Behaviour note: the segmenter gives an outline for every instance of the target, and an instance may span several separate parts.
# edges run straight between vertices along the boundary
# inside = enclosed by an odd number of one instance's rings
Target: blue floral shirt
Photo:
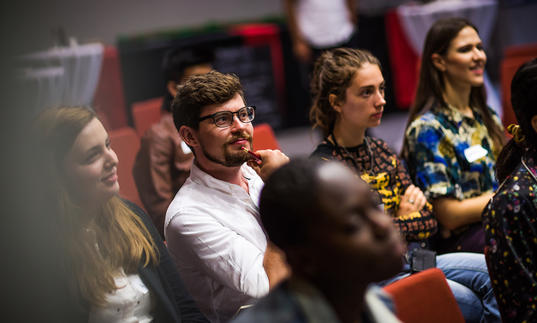
[[[497,155],[501,147],[493,147],[493,141],[479,113],[474,110],[474,118],[467,117],[455,108],[437,106],[424,114],[410,124],[405,134],[409,150],[407,160],[407,166],[415,184],[419,186],[428,198],[451,197],[461,200],[478,196],[485,192],[496,190],[498,184],[495,175],[495,164]],[[496,123],[502,128],[500,120],[494,111],[490,110]]]

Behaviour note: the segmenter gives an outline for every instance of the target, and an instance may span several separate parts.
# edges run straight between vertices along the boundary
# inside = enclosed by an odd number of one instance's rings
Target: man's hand
[[[272,150],[269,149],[265,150],[259,150],[254,152],[261,157],[261,161],[257,161],[253,159],[248,161],[248,165],[253,168],[263,181],[266,181],[272,172],[283,165],[289,162],[289,158],[279,150]]]

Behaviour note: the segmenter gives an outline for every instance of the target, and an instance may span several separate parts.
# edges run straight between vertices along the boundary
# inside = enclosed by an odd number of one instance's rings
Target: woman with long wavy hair
[[[139,207],[119,197],[119,186],[117,174],[118,159],[111,147],[108,134],[92,109],[84,107],[63,107],[44,110],[36,119],[35,150],[40,177],[35,188],[52,211],[53,221],[57,223],[59,238],[63,250],[64,268],[67,282],[74,304],[70,309],[74,320],[94,322],[206,322],[186,291],[160,237],[148,217]]]
[[[486,61],[486,55],[476,27],[463,18],[448,18],[436,21],[428,32],[422,55],[418,86],[415,100],[410,112],[403,145],[402,156],[405,160],[414,183],[421,188],[433,205],[434,213],[440,225],[440,233],[436,249],[441,252],[466,251],[483,252],[484,242],[484,234],[481,225],[481,213],[498,185],[494,172],[495,162],[503,143],[503,132],[501,122],[495,113],[486,104],[484,85],[484,69]]]

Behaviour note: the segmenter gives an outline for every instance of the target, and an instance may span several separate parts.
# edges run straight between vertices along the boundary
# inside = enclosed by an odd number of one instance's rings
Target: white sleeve
[[[166,227],[167,247],[178,263],[178,266],[184,265],[188,267],[194,266],[225,286],[236,290],[255,298],[259,298],[267,294],[269,289],[269,281],[263,266],[264,251],[236,232],[222,224],[202,210],[195,209],[183,210],[174,215]]]

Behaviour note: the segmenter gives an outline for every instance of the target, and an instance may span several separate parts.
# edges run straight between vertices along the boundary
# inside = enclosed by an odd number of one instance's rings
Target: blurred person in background
[[[174,124],[171,109],[171,104],[177,92],[177,86],[193,75],[208,73],[212,68],[211,63],[213,59],[211,52],[202,48],[177,48],[166,53],[163,63],[164,73],[166,84],[166,91],[163,102],[160,122],[151,126],[141,139],[141,145],[133,169],[133,174],[139,194],[141,200],[162,238],[164,238],[164,221],[167,209],[173,198],[190,173],[190,168],[194,157],[188,147],[181,139]]]
[[[323,50],[339,47],[356,47],[357,25],[357,12],[355,0],[338,0],[334,1],[312,0],[284,0],[285,9],[287,17],[287,21],[293,45],[293,52],[299,61],[311,65]]]

